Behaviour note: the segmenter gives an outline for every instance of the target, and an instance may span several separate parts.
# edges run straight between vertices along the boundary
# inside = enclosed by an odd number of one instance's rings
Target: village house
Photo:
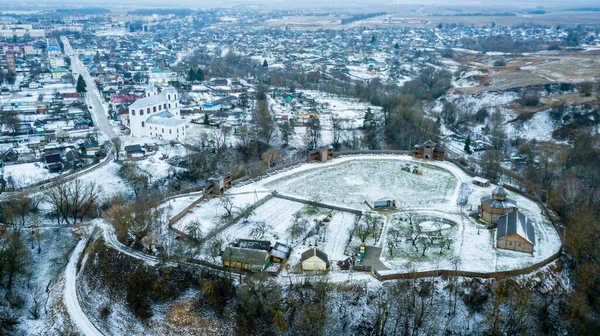
[[[141,145],[137,144],[133,145],[129,145],[124,147],[125,152],[127,157],[130,158],[139,158],[144,156],[145,152]]]
[[[480,214],[480,219],[492,225],[497,223],[499,217],[505,214],[513,212],[517,210],[517,206],[516,201],[511,199],[507,197],[507,191],[501,186],[496,187],[490,196],[486,196],[481,199]]]
[[[245,248],[231,246],[227,246],[221,256],[223,265],[227,267],[238,268],[248,270],[255,272],[261,272],[267,268],[270,262],[269,254],[268,251]]]
[[[529,253],[533,253],[535,245],[535,231],[532,221],[525,215],[518,211],[514,211],[503,215],[498,218],[496,233],[496,247],[500,249],[514,250],[515,251]]]
[[[326,271],[329,265],[329,261],[327,256],[324,252],[314,247],[306,251],[301,254],[301,260],[300,258],[302,269],[305,271]]]

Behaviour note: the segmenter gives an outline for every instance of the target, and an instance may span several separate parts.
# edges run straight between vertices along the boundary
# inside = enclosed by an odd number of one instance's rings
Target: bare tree
[[[119,161],[120,155],[120,153],[122,149],[122,141],[119,139],[121,138],[113,138],[112,141],[115,154],[115,161]]]
[[[229,195],[222,195],[219,201],[219,204],[223,207],[226,212],[225,217],[232,217],[234,208],[233,198]]]
[[[254,238],[255,239],[261,239],[264,235],[267,232],[273,230],[273,228],[271,225],[264,221],[259,221],[254,223],[253,227],[250,233]]]

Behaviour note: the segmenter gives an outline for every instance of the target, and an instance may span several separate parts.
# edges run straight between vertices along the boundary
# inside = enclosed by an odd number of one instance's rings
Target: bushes
[[[506,62],[503,60],[498,60],[493,63],[494,68],[495,67],[501,67],[506,66]]]

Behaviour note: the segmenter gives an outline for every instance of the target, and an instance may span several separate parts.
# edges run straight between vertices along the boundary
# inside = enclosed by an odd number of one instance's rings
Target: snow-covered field
[[[243,218],[234,225],[225,230],[221,235],[227,239],[232,240],[242,238],[268,240],[274,245],[276,241],[291,245],[292,241],[286,232],[293,222],[293,218],[295,213],[302,210],[305,205],[301,203],[281,199],[273,198],[254,210],[254,214],[249,217],[247,223]],[[271,227],[265,232],[263,236],[258,237],[252,233],[255,222],[264,222]]]
[[[4,168],[4,178],[7,180],[12,179],[16,187],[24,188],[36,183],[48,180],[61,175],[56,173],[51,173],[46,169],[44,168],[42,164],[37,162],[35,163],[27,163],[12,165],[6,165]]]
[[[270,183],[266,184],[267,187],[284,193],[302,196],[306,198],[367,210],[368,208],[365,202],[367,195],[392,195],[402,206],[415,207],[421,207],[437,203],[445,203],[449,201],[448,197],[457,186],[457,180],[452,174],[445,170],[428,164],[421,164],[423,175],[418,175],[401,170],[407,163],[412,167],[420,164],[412,162],[392,158],[375,160],[363,159],[348,161],[337,161],[338,164],[313,169],[296,174],[290,175]]]
[[[190,229],[190,225],[193,225],[203,233],[207,233],[224,223],[223,217],[226,215],[226,209],[221,203],[221,198],[217,197],[202,202],[195,207],[183,218],[173,225],[173,227],[187,233]],[[269,194],[262,192],[243,192],[239,194],[231,194],[237,191],[232,188],[230,192],[234,207],[233,211],[236,213],[255,203]],[[178,214],[174,210],[173,215]]]

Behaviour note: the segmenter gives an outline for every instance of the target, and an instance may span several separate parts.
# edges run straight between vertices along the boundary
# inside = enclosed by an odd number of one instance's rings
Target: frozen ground
[[[422,164],[423,176],[399,170],[404,164],[419,165],[418,161],[409,156],[367,155],[343,157],[324,163],[304,164],[229,190],[238,209],[242,209],[262,198],[270,191],[277,190],[282,193],[367,211],[364,194],[373,190],[381,190],[398,198],[401,210],[426,214],[434,218],[447,219],[458,224],[446,230],[452,240],[451,251],[443,254],[443,258],[435,258],[433,248],[426,258],[411,258],[409,253],[402,258],[386,258],[386,243],[388,227],[383,227],[384,237],[377,240],[377,245],[384,247],[381,260],[394,271],[406,271],[410,266],[422,270],[452,267],[450,257],[460,257],[460,270],[491,272],[498,270],[518,269],[544,260],[559,250],[561,243],[557,234],[536,203],[511,191],[508,196],[518,201],[519,210],[531,218],[535,224],[536,244],[534,255],[494,249],[494,233],[465,215],[477,210],[482,196],[490,195],[495,186],[484,188],[472,185],[472,178],[455,166],[447,162],[430,162]],[[325,225],[317,235],[312,235],[294,249],[288,263],[292,266],[299,261],[299,255],[311,244],[316,244],[326,252],[331,260],[342,259],[354,224],[354,215],[335,211],[331,222]],[[291,221],[291,215],[303,206],[294,202],[272,199],[256,209],[251,219],[267,221],[273,228],[262,238],[287,242],[284,234]],[[201,204],[192,212],[175,225],[184,231],[189,222],[196,220],[200,223],[203,232],[211,231],[224,213],[217,197]],[[240,222],[223,233],[229,242],[239,238],[253,238],[250,227]],[[461,199],[464,203],[462,207],[457,205]],[[462,183],[470,188],[459,188]]]
[[[447,171],[428,164],[420,164],[424,175],[418,175],[401,170],[405,165],[410,163],[411,168],[418,163],[395,159],[368,160],[359,159],[350,161],[333,161],[339,164],[318,167],[298,174],[287,175],[264,186],[283,193],[297,195],[316,200],[367,210],[368,208],[365,202],[367,195],[387,194],[395,197],[398,202],[404,206],[413,207],[420,207],[436,203],[447,203],[450,195],[457,184],[456,178]]]
[[[294,214],[303,209],[305,205],[301,203],[276,198],[272,198],[258,208],[254,210],[254,214],[248,218],[248,222],[242,219],[224,231],[223,230],[222,236],[230,241],[241,238],[268,240],[274,245],[277,240],[286,244],[293,245],[291,239],[287,233],[288,228],[292,225]],[[264,222],[271,227],[263,236],[259,236],[253,235],[252,230],[255,222]]]
[[[226,210],[221,203],[221,198],[215,197],[202,202],[195,207],[185,216],[173,225],[173,227],[186,233],[190,230],[190,225],[195,225],[204,235],[221,225],[225,222],[222,216],[226,215]],[[235,188],[230,190],[230,193],[234,207],[233,211],[236,213],[255,203],[268,195],[268,192],[262,191],[252,192],[254,191],[245,191],[238,194],[233,194],[237,191]],[[173,215],[178,214],[174,210]]]
[[[12,165],[8,165],[4,166],[4,178],[7,179],[12,178],[16,187],[24,188],[36,183],[50,179],[61,175],[57,173],[51,173],[46,169],[44,168],[42,164],[37,162],[35,163],[27,163]]]

